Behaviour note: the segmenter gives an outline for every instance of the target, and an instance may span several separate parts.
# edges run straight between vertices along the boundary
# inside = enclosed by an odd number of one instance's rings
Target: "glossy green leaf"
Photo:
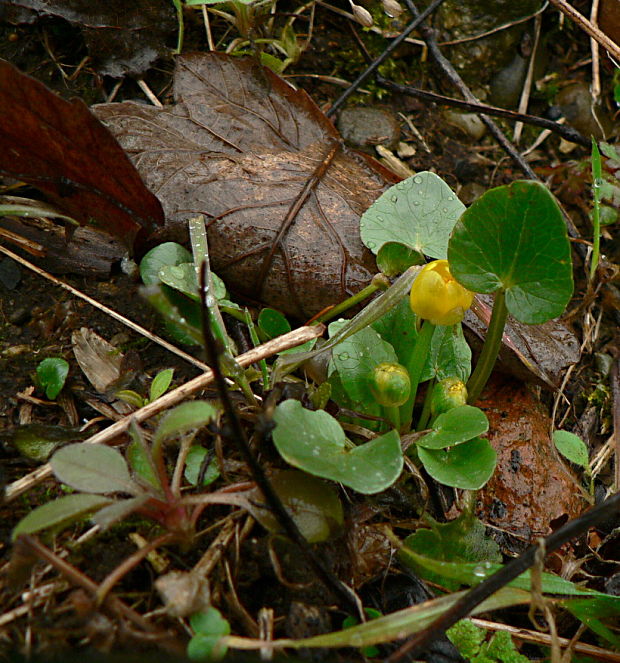
[[[356,409],[368,413],[376,411],[376,404],[371,388],[375,366],[385,362],[397,363],[396,353],[391,345],[382,339],[372,327],[366,327],[341,342],[334,348],[330,365],[330,372],[334,372],[331,367],[337,371],[343,388]],[[347,322],[340,320],[329,324],[330,338]]]
[[[200,301],[194,263],[183,263],[176,265],[163,265],[158,274],[161,282],[170,287],[181,292],[196,302]]]
[[[429,475],[440,483],[452,487],[470,490],[476,490],[482,487],[491,477],[496,465],[496,453],[487,440],[475,438],[448,450],[444,449],[427,449],[421,446],[417,447],[419,457]]]
[[[279,311],[269,308],[264,308],[260,311],[257,322],[260,329],[268,339],[271,339],[291,331],[291,327],[290,324],[284,315]]]
[[[6,428],[0,430],[0,444],[15,447],[21,455],[39,462],[45,462],[57,447],[64,443],[79,441],[85,439],[87,433],[82,432],[79,428],[37,423],[32,423]]]
[[[74,489],[90,493],[102,493],[125,492],[134,494],[142,492],[131,479],[127,465],[121,453],[116,449],[103,445],[77,443],[63,447],[56,452],[51,459],[50,464],[56,478]]]
[[[415,533],[407,537],[404,543],[407,551],[413,551],[435,560],[448,561],[454,563],[467,562],[492,562],[499,563],[503,560],[498,544],[486,534],[483,523],[465,511],[458,518],[446,523],[440,523],[426,517],[431,527],[430,529],[419,528]],[[463,582],[444,577],[422,568],[417,570],[425,580],[437,583],[452,591],[459,589]]]
[[[150,402],[154,401],[161,396],[166,393],[172,381],[174,373],[174,369],[164,369],[166,370],[159,371],[153,379],[150,386],[149,396]]]
[[[280,454],[288,463],[313,475],[339,482],[363,494],[373,494],[386,489],[398,479],[403,467],[403,458],[398,433],[392,431],[360,446],[348,448],[345,435],[338,421],[324,411],[311,411],[304,409],[298,400],[286,400],[275,409],[274,420],[277,425],[273,432],[273,441]]]
[[[198,304],[176,291],[162,284],[141,288],[140,293],[157,311],[162,316],[167,332],[178,342],[190,345],[202,345],[203,339],[200,324],[200,308]]]
[[[383,244],[377,253],[377,265],[381,272],[389,277],[393,277],[404,272],[408,268],[413,265],[419,265],[424,263],[424,256],[417,251],[397,242],[390,242]]]
[[[561,430],[557,430],[553,432],[553,441],[556,447],[561,454],[570,461],[584,468],[589,468],[589,463],[588,450],[584,442],[576,435],[570,432]]]
[[[468,405],[463,405],[451,409],[437,417],[433,423],[432,431],[417,441],[418,445],[427,449],[440,449],[461,444],[486,432],[489,426],[488,420],[483,411],[476,407]]]
[[[441,380],[450,377],[457,377],[466,382],[471,372],[471,350],[464,337],[461,324],[451,326],[437,325],[433,333],[429,354],[420,378],[421,382],[435,378]]]
[[[617,648],[620,648],[620,637],[602,621],[612,624],[617,624],[620,616],[620,597],[600,594],[598,596],[578,599],[570,599],[562,602],[562,605],[589,628]]]
[[[13,541],[21,534],[31,534],[50,527],[61,527],[81,518],[106,505],[110,504],[112,500],[102,495],[84,494],[76,494],[62,497],[38,507],[31,512],[20,521],[12,532]]]
[[[465,208],[456,195],[440,177],[430,172],[421,172],[391,187],[378,198],[362,216],[360,222],[360,232],[363,243],[376,254],[387,242],[396,242],[405,245],[421,254],[440,259],[446,259],[448,239],[455,224]]]
[[[180,436],[194,429],[200,428],[216,417],[218,411],[210,402],[199,400],[183,403],[167,412],[162,419],[155,433],[153,440],[154,445],[162,443],[165,439]]]
[[[410,308],[408,297],[405,296],[390,310],[372,324],[372,328],[380,335],[382,339],[391,345],[396,353],[398,362],[404,365],[408,365],[410,356],[414,348],[417,337],[416,322],[417,318]]]
[[[192,256],[189,251],[179,244],[172,242],[167,242],[156,246],[147,253],[142,259],[140,263],[140,275],[145,285],[155,285],[161,283],[160,272],[163,267],[169,265],[178,265],[192,262]]]
[[[506,304],[510,313],[520,322],[538,324],[560,315],[564,310],[572,294],[573,284],[570,246],[563,217],[556,200],[543,184],[531,181],[516,181],[511,184],[489,190],[465,211],[456,225],[449,243],[448,251],[451,273],[463,285],[473,292],[490,293],[503,288],[506,292]]]
[[[126,453],[126,460],[134,476],[138,477],[158,492],[163,494],[163,488],[152,457],[149,449],[141,431],[133,421],[129,430],[133,441],[127,446]]]
[[[194,445],[190,447],[186,460],[184,475],[187,481],[194,486],[198,485],[198,480],[202,465],[208,453],[207,449],[199,445]],[[216,460],[213,456],[209,462],[200,486],[207,486],[217,479],[220,475]]]
[[[47,399],[54,400],[62,389],[69,371],[69,365],[67,361],[61,358],[47,358],[40,362],[36,369],[37,379],[41,387],[45,392]]]

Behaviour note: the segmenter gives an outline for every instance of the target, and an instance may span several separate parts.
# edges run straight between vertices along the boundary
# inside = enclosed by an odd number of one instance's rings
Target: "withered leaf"
[[[11,0],[10,6],[6,7],[5,20],[14,23],[29,23],[41,17],[59,17],[81,29],[94,68],[102,74],[119,78],[128,74],[139,75],[146,71],[156,59],[169,54],[170,50],[166,44],[175,33],[177,25],[174,4],[169,0],[131,0],[107,0],[103,3],[90,0]]]
[[[131,247],[138,236],[146,236],[164,221],[162,208],[156,197],[148,191],[131,162],[112,136],[93,115],[81,100],[66,101],[51,92],[39,82],[20,72],[6,61],[0,60],[0,173],[29,183],[41,190],[62,210],[84,225],[99,225]]]
[[[214,270],[223,277],[231,289],[303,319],[365,286],[376,270],[373,257],[359,239],[359,217],[384,189],[388,178],[378,164],[374,168],[344,148],[335,129],[310,98],[254,62],[210,53],[178,57],[174,80],[175,105],[161,109],[130,103],[98,105],[93,108],[133,159],[148,186],[162,201],[168,223],[203,214],[208,221],[211,258]]]

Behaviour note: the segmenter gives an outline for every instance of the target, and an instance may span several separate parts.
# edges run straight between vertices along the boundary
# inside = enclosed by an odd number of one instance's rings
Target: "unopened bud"
[[[382,0],[382,4],[384,12],[391,18],[395,18],[399,16],[403,11],[402,7],[397,0]]]
[[[357,21],[363,26],[369,28],[373,26],[374,22],[372,16],[369,11],[365,9],[365,8],[355,4],[352,0],[350,0],[351,9],[354,16]]]

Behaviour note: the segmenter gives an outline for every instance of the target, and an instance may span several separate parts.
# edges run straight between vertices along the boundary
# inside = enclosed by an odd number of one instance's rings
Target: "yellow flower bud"
[[[373,372],[370,388],[373,395],[379,404],[386,407],[398,407],[404,404],[409,397],[411,384],[409,375],[407,369],[400,364],[388,362],[384,362],[376,366]]]
[[[410,306],[413,312],[423,319],[428,319],[433,325],[452,325],[461,321],[467,309],[471,306],[474,294],[466,289],[452,277],[447,260],[437,260],[427,264],[421,271],[413,283],[410,293]]]
[[[431,398],[431,412],[434,417],[447,411],[453,408],[467,404],[467,390],[465,385],[460,379],[453,377],[449,377],[437,382],[434,386]]]

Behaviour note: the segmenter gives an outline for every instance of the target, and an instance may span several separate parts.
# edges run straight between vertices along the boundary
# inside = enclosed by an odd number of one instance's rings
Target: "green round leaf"
[[[553,432],[553,442],[560,453],[570,461],[582,467],[589,468],[589,463],[588,450],[584,442],[576,435],[570,432],[561,430],[557,430]]]
[[[448,248],[448,258],[452,275],[464,286],[473,292],[490,293],[503,288],[506,292],[506,304],[510,313],[519,321],[530,324],[538,324],[560,315],[564,310],[573,292],[571,253],[564,220],[556,200],[543,184],[530,181],[516,181],[509,185],[489,190],[464,212],[454,229]]]
[[[50,462],[52,469],[57,479],[77,490],[92,493],[102,493],[125,492],[132,493],[141,492],[131,479],[127,465],[119,450],[103,445],[76,443],[61,448],[53,456]]]
[[[338,421],[324,411],[311,411],[304,409],[298,400],[286,400],[278,406],[274,415],[276,426],[273,432],[273,441],[280,454],[288,463],[313,475],[342,483],[363,494],[373,494],[386,489],[398,479],[403,467],[403,458],[398,433],[392,431],[371,441],[351,449],[347,448],[345,435]]]
[[[417,441],[418,446],[428,449],[442,449],[450,446],[459,445],[487,431],[489,425],[485,413],[478,408],[468,405],[463,405],[453,408],[438,416],[433,423],[433,430]]]
[[[388,242],[383,245],[377,253],[377,265],[381,272],[389,277],[393,277],[404,272],[412,265],[419,265],[424,263],[424,256],[417,251],[397,242]]]
[[[387,242],[396,242],[404,245],[417,252],[434,258],[445,259],[449,237],[454,225],[465,208],[456,195],[440,177],[430,172],[421,172],[393,186],[381,195],[362,216],[360,222],[360,232],[363,243],[376,254]]]
[[[442,449],[427,449],[418,445],[417,449],[420,460],[431,477],[442,484],[461,489],[476,490],[482,487],[492,475],[496,465],[496,453],[487,440],[475,438],[448,450]]]
[[[179,291],[186,295],[195,301],[199,301],[198,283],[197,283],[195,267],[193,263],[183,263],[179,264],[163,265],[158,274],[160,281],[166,285]]]
[[[190,618],[190,624],[195,634],[187,645],[187,655],[191,661],[217,661],[225,656],[228,647],[220,644],[220,638],[230,634],[230,624],[221,614],[215,607],[209,607],[207,611],[194,614]]]
[[[160,270],[167,265],[178,265],[192,262],[192,255],[182,246],[174,242],[166,242],[155,247],[148,252],[143,258],[140,264],[140,271],[141,277],[145,285],[154,285],[161,283],[160,274]]]
[[[36,508],[21,520],[14,529],[12,535],[13,541],[21,534],[30,534],[51,527],[61,527],[111,503],[111,499],[100,495],[84,494],[76,494],[65,496]]]
[[[38,380],[40,385],[44,389],[48,399],[53,400],[56,398],[62,389],[69,371],[69,366],[68,362],[61,358],[47,358],[40,362],[36,370]]]
[[[290,324],[284,315],[279,311],[269,308],[265,308],[260,311],[258,318],[258,326],[267,337],[269,339],[271,339],[291,331],[291,327]]]

